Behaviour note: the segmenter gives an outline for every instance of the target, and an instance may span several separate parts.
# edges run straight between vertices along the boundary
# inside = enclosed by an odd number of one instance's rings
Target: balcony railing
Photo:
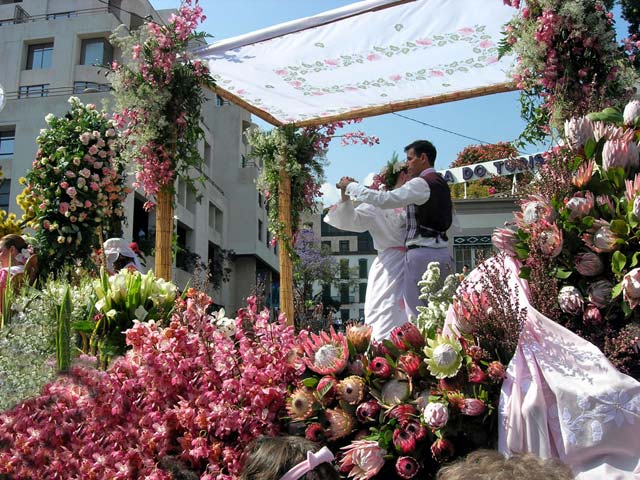
[[[54,12],[41,15],[29,15],[21,6],[16,6],[13,18],[0,19],[0,26],[29,23],[33,22],[57,20],[71,19],[83,15],[94,15],[108,13],[113,13],[119,20],[117,9],[110,6],[59,12]]]
[[[47,85],[38,85],[22,86],[20,91],[5,92],[5,99],[10,100],[25,99],[47,97],[63,96],[96,93],[103,93],[111,90],[109,85],[105,84],[97,84],[100,88],[91,86],[83,88],[77,85],[73,86],[52,88]]]

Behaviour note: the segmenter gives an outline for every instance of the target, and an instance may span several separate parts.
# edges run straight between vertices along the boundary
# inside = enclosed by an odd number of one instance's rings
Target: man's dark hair
[[[412,148],[418,157],[424,152],[427,156],[432,167],[436,165],[435,164],[437,153],[435,146],[430,142],[426,140],[416,140],[404,148],[405,153]]]

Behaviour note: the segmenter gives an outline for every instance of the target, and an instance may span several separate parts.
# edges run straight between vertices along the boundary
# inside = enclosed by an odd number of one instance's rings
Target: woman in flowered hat
[[[372,326],[372,339],[379,341],[389,337],[393,329],[407,322],[403,297],[403,268],[405,252],[404,242],[406,229],[406,216],[405,209],[381,209],[370,204],[353,202],[348,196],[343,194],[340,203],[331,207],[324,218],[325,222],[339,229],[354,232],[370,232],[375,247],[378,253],[369,270],[364,310],[366,324]],[[400,186],[407,180],[406,165],[394,158],[376,175],[370,188],[378,190],[391,190]]]

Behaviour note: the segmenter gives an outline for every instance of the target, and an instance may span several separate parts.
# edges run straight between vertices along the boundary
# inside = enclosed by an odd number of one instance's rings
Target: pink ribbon
[[[315,469],[319,465],[323,463],[331,463],[334,459],[333,453],[325,446],[316,452],[307,451],[307,459],[301,462],[289,470],[280,480],[297,480],[305,474]]]

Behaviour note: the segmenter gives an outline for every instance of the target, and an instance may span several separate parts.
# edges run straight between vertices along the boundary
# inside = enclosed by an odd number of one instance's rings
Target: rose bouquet
[[[494,245],[522,262],[521,277],[529,279],[533,305],[543,313],[596,345],[620,371],[640,380],[640,327],[637,306],[640,301],[640,236],[637,229],[640,224],[640,101],[634,100],[626,106],[623,113],[611,108],[599,113],[567,121],[565,125],[566,143],[547,154],[547,163],[532,195],[524,200],[513,228],[498,229],[494,234]]]
[[[446,337],[440,334],[439,323],[441,319],[438,313],[433,321],[421,320],[428,334],[424,335],[414,324],[408,323],[393,330],[390,339],[378,344],[371,344],[369,326],[350,326],[345,334],[330,331],[317,334],[301,332],[300,341],[307,370],[303,380],[292,387],[287,403],[287,410],[292,428],[303,427],[305,436],[311,440],[329,444],[333,450],[341,452],[339,463],[343,475],[359,480],[371,478],[410,478],[434,475],[442,462],[477,448],[492,446],[497,438],[495,409],[504,372],[503,364],[492,360],[489,353],[465,337]],[[423,294],[432,294],[432,278],[428,278],[423,288]]]
[[[104,235],[109,235],[115,229],[120,229],[119,220],[124,216],[123,203],[128,192],[123,175],[123,166],[119,161],[118,136],[111,120],[107,120],[106,113],[97,111],[93,104],[83,105],[77,97],[70,97],[71,110],[64,116],[59,117],[49,114],[45,119],[49,127],[42,130],[36,140],[39,146],[32,168],[26,175],[25,195],[20,200],[29,209],[26,213],[30,225],[35,231],[35,239],[38,252],[47,258],[47,262],[41,262],[42,273],[56,272],[64,267],[81,263],[89,267],[92,250],[99,247],[98,229],[102,229]]]

